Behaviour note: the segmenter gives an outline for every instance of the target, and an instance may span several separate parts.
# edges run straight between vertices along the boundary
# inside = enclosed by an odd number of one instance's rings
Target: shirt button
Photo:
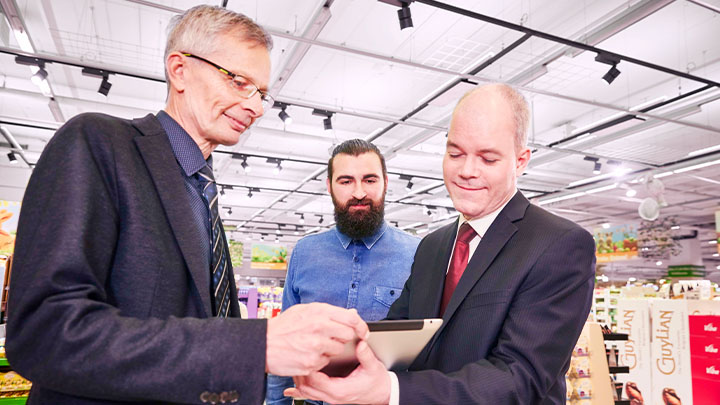
[[[390,290],[390,295],[393,296],[395,295],[395,291],[394,290]]]
[[[353,261],[356,262],[360,261],[359,260],[359,259],[356,255],[354,258],[353,256]]]
[[[352,283],[351,287],[354,289],[356,288],[356,283]]]

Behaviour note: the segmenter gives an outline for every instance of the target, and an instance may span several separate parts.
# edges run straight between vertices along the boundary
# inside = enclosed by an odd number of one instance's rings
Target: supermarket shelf
[[[27,398],[28,397],[17,397],[15,398],[0,398],[0,405],[22,405],[26,404]]]

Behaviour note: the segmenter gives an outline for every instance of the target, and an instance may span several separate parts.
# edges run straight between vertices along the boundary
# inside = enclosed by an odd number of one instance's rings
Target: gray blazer
[[[590,309],[594,283],[594,241],[589,233],[574,223],[553,215],[534,205],[518,192],[498,215],[479,244],[460,280],[443,317],[443,325],[407,371],[397,373],[399,383],[401,404],[565,404],[565,373],[569,366],[570,356]],[[418,247],[410,276],[400,296],[388,313],[388,319],[412,319],[438,317],[445,274],[453,247],[457,226],[456,222],[427,235]]]
[[[240,404],[261,404],[264,395],[266,328],[265,320],[212,319],[209,266],[201,260],[200,246],[182,176],[164,129],[153,115],[130,121],[99,114],[82,114],[63,125],[47,145],[28,184],[19,221],[10,296],[6,347],[8,358],[14,369],[33,382],[29,404],[110,404],[139,401],[147,403],[199,403],[213,395],[238,398]],[[233,299],[230,316],[239,317],[238,302]],[[232,283],[232,296],[238,296]]]

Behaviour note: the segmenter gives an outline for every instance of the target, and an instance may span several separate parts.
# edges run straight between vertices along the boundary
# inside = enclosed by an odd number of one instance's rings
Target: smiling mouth
[[[235,130],[241,132],[245,130],[249,125],[226,114],[222,114],[225,116],[229,119],[231,126]]]
[[[483,187],[477,187],[479,188],[473,187],[463,186],[456,183],[454,183],[457,187],[463,190],[470,191],[479,191],[483,189],[485,188]]]

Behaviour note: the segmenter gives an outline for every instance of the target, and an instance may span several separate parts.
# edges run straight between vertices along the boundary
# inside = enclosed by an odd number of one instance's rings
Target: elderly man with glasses
[[[341,352],[345,341],[367,337],[367,328],[355,311],[322,304],[297,305],[273,320],[241,320],[226,238],[218,216],[217,189],[212,169],[211,153],[218,145],[233,145],[273,102],[266,92],[270,75],[270,36],[246,16],[218,7],[198,6],[175,18],[171,24],[165,57],[168,97],[165,110],[132,121],[100,114],[78,115],[57,131],[39,160],[28,185],[19,222],[10,298],[6,350],[14,369],[33,382],[28,404],[206,403],[262,403],[266,372],[281,375],[306,375],[327,365],[328,357]]]

